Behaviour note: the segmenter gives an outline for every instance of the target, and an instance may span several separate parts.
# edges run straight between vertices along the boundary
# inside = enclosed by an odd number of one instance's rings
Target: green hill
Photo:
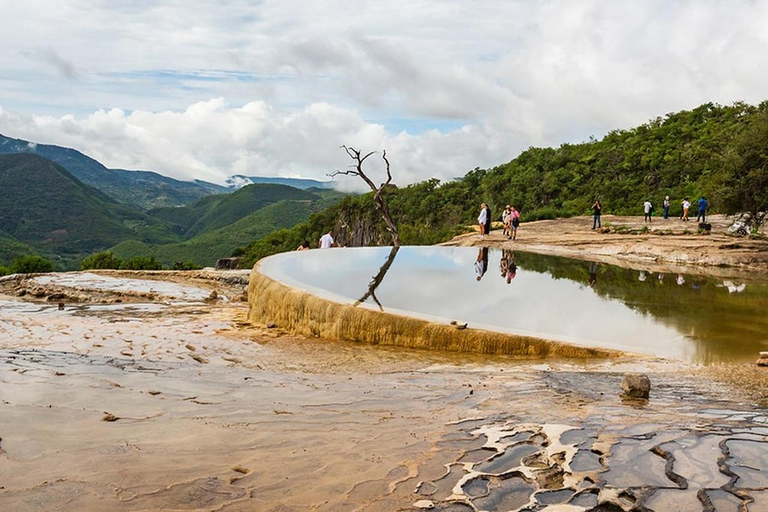
[[[649,198],[659,208],[665,195],[672,198],[672,215],[678,215],[683,197],[694,199],[708,194],[712,212],[767,212],[768,205],[768,101],[757,106],[739,103],[726,107],[709,103],[692,110],[669,114],[632,129],[612,131],[601,140],[594,139],[580,144],[564,144],[557,148],[530,148],[510,162],[491,169],[474,169],[460,179],[445,184],[434,179],[386,192],[390,209],[404,244],[430,244],[448,239],[465,225],[474,224],[481,202],[488,202],[496,220],[505,204],[512,204],[520,210],[524,221],[587,214],[595,198],[601,197],[604,213],[640,215],[645,198]],[[357,226],[337,233],[338,242],[348,246],[361,239],[380,244],[390,243],[384,224],[373,207],[372,194],[348,198],[330,209],[310,218],[308,222],[254,241],[245,248],[245,265],[269,254],[293,249],[302,240],[316,241],[319,234],[333,226]],[[398,169],[392,169],[396,181]]]
[[[183,242],[167,244],[149,244],[132,240],[120,243],[111,249],[118,258],[127,259],[138,256],[154,256],[162,263],[169,266],[176,262],[193,262],[200,266],[213,266],[217,259],[230,256],[235,249],[242,246],[244,241],[261,238],[277,230],[294,226],[298,223],[306,221],[311,214],[323,210],[330,202],[326,200],[282,200],[259,209],[224,227],[206,232]]]
[[[40,156],[28,154],[0,155],[0,230],[18,242],[32,247],[42,255],[53,259],[59,268],[70,268],[77,265],[84,255],[106,248],[129,238],[135,238],[152,243],[171,241],[177,239],[168,226],[136,209],[118,203],[97,190],[81,182],[60,166]]]

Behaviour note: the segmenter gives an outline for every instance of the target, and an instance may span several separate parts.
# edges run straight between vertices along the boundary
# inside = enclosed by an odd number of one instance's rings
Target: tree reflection
[[[354,307],[366,301],[370,296],[383,312],[383,307],[375,294],[376,289],[380,285],[393,262],[399,250],[400,246],[393,246],[385,262],[381,267],[376,275],[372,279],[368,286],[368,291],[359,299],[354,303]]]

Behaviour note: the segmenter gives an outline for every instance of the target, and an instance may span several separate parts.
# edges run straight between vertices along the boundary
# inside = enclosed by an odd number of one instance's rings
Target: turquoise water
[[[317,250],[280,254],[261,261],[260,268],[263,273],[283,283],[335,301],[447,323],[455,321],[472,327],[533,336],[590,346],[596,346],[708,364],[723,361],[747,361],[756,359],[760,350],[768,350],[768,286],[765,282],[726,280],[683,274],[661,274],[572,259],[493,249],[442,247],[378,247]]]

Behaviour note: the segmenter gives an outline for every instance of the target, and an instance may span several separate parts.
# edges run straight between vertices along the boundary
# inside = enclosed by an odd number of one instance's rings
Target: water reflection
[[[403,247],[399,251],[386,247],[288,253],[263,260],[261,267],[264,273],[285,283],[337,301],[444,322],[468,322],[470,328],[483,328],[708,363],[720,361],[753,361],[759,350],[768,350],[768,286],[764,282],[728,281],[676,273],[676,278],[665,279],[664,274],[633,270],[592,262],[493,249],[430,247]],[[485,279],[489,260],[498,261],[501,279]]]

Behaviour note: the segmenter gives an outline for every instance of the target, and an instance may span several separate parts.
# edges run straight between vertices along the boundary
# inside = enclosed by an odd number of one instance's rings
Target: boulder
[[[650,394],[651,384],[649,377],[644,374],[626,374],[621,384],[621,387],[625,395],[638,398],[648,398]]]

